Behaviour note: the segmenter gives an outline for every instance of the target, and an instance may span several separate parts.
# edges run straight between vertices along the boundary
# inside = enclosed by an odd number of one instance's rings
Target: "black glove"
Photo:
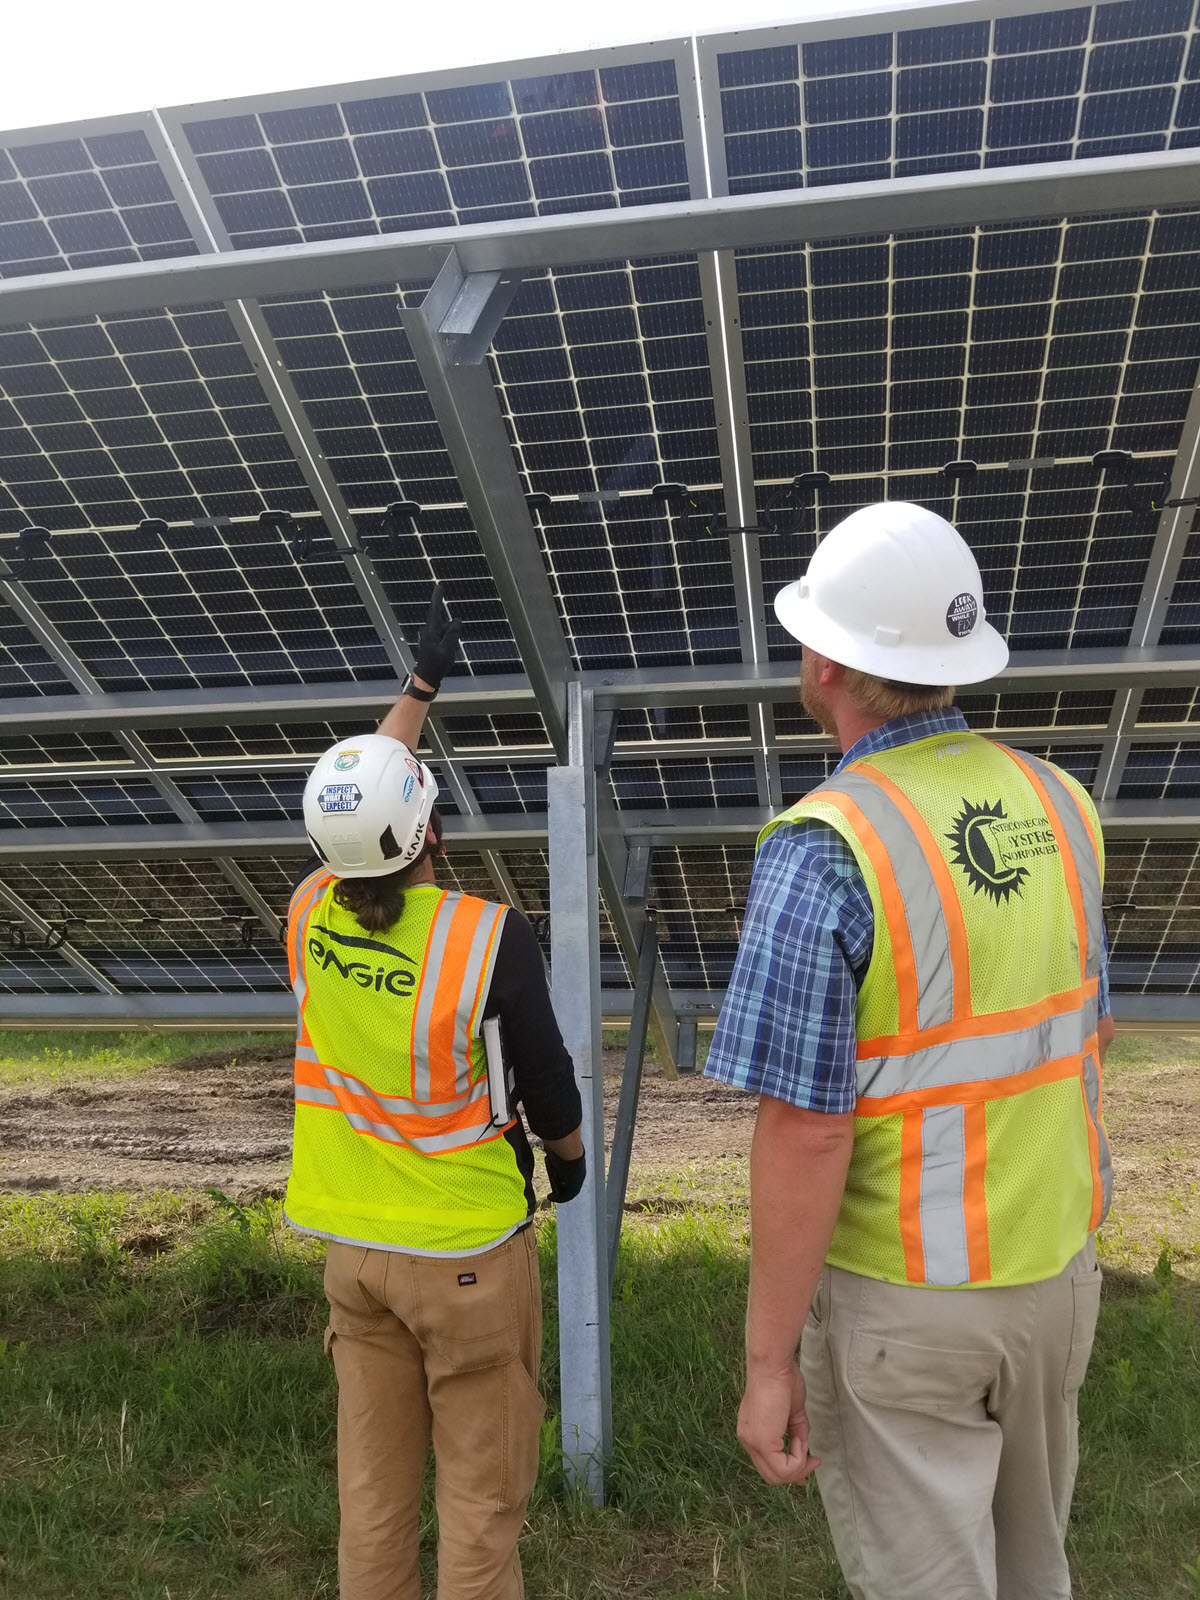
[[[413,673],[435,690],[439,688],[444,677],[453,667],[460,644],[461,624],[450,619],[443,598],[444,585],[440,582],[435,586],[427,618],[417,642]]]
[[[550,1198],[561,1204],[571,1201],[580,1193],[586,1178],[586,1154],[574,1159],[564,1159],[546,1147],[544,1155],[547,1174],[550,1184]]]

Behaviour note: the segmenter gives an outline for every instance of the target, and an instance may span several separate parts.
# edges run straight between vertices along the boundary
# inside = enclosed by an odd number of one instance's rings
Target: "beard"
[[[814,657],[803,657],[800,678],[800,696],[803,709],[822,729],[825,734],[832,736],[836,735],[837,729],[827,697],[818,684]]]

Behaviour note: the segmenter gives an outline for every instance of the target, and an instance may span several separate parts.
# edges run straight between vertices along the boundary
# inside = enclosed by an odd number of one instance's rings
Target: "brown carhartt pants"
[[[812,1450],[822,1461],[817,1480],[840,1563],[854,1600],[1069,1600],[1071,1587],[1064,1541],[1078,1459],[1077,1398],[1088,1364],[1097,1319],[1101,1276],[1092,1240],[1054,1279],[1021,1287],[948,1290],[893,1285],[829,1267],[822,1274],[802,1339],[801,1364],[806,1379]]]
[[[520,1600],[524,1593],[517,1543],[538,1466],[543,1402],[536,1387],[543,1329],[535,1231],[530,1227],[482,1256],[436,1259],[334,1243],[329,1248],[324,1286],[331,1309],[328,1335],[339,1385],[338,1464],[341,1522],[339,1566],[341,1600],[419,1600],[418,1529],[426,1462],[432,1438],[436,1471],[439,1600]]]

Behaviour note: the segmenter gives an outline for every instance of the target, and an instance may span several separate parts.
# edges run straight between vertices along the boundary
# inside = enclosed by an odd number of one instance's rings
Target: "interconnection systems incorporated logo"
[[[1059,855],[1059,848],[1047,818],[1043,816],[1016,820],[1009,820],[1001,802],[974,805],[963,798],[963,808],[946,837],[954,846],[953,863],[962,869],[976,894],[983,892],[999,906],[1015,894],[1020,896],[1031,869],[1023,863],[1042,857]]]

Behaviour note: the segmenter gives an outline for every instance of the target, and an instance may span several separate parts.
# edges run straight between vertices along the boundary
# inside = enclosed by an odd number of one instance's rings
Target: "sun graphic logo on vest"
[[[1041,857],[1058,856],[1061,851],[1045,815],[1017,820],[1008,818],[1002,803],[975,805],[963,798],[963,808],[946,837],[954,846],[952,863],[962,869],[976,894],[983,892],[999,905],[1015,894],[1020,896],[1031,869],[1026,863]]]

